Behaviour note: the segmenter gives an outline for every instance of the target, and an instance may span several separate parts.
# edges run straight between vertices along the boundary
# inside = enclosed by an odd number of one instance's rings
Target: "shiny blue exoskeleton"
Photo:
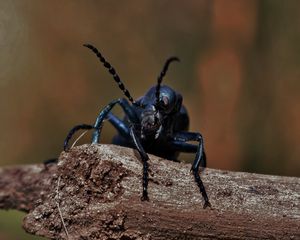
[[[67,151],[69,142],[75,132],[81,129],[94,129],[92,140],[93,144],[99,143],[103,122],[106,118],[117,129],[118,133],[113,139],[113,143],[119,145],[137,149],[141,157],[143,164],[143,189],[142,200],[148,200],[148,194],[147,190],[148,184],[148,162],[149,158],[147,152],[170,160],[177,161],[178,154],[181,152],[187,152],[196,153],[195,159],[192,165],[191,171],[193,172],[194,178],[204,199],[205,202],[203,207],[211,206],[202,181],[199,174],[199,170],[200,166],[206,168],[206,156],[204,150],[203,139],[200,133],[192,132],[188,132],[189,118],[186,110],[182,103],[182,96],[171,88],[165,85],[161,85],[163,79],[168,69],[170,63],[174,61],[180,61],[175,57],[169,58],[166,62],[157,80],[157,84],[149,89],[145,95],[134,101],[113,67],[105,59],[97,49],[89,44],[83,45],[90,49],[96,54],[100,61],[113,77],[122,91],[129,101],[124,98],[114,100],[102,109],[93,125],[87,124],[78,125],[72,128],[66,138],[64,144],[64,150]],[[115,105],[119,105],[125,113],[125,117],[122,120],[110,112]],[[188,141],[197,141],[199,144],[192,144]]]

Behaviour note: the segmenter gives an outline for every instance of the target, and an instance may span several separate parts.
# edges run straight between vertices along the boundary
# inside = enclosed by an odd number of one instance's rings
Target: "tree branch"
[[[154,156],[150,156],[149,202],[140,201],[142,186],[142,165],[137,154],[134,150],[112,145],[82,145],[60,155],[59,164],[19,166],[0,169],[0,208],[9,209],[17,209],[29,212],[24,221],[24,229],[33,234],[58,239],[194,239],[294,239],[300,238],[300,178],[272,176],[238,172],[231,172],[209,169],[202,173],[202,178],[207,190],[213,209],[203,209],[203,200],[190,172],[190,165],[164,160]]]

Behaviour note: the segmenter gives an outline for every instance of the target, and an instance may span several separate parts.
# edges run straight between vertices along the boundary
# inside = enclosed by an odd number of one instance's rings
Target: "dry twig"
[[[20,209],[30,212],[24,220],[24,228],[30,233],[56,239],[67,239],[66,228],[70,239],[205,239],[300,239],[300,178],[273,176],[208,169],[201,175],[207,189],[213,209],[202,209],[203,202],[201,197],[190,173],[190,165],[168,161],[154,156],[150,157],[149,166],[150,170],[149,193],[150,202],[140,202],[142,166],[134,150],[111,145],[84,145],[70,149],[70,153],[62,153],[59,160],[58,165],[50,165],[46,167],[42,165],[20,166],[12,168],[0,169],[0,207]],[[59,208],[63,209],[63,216],[57,211],[58,207],[55,201],[57,195],[57,186],[59,186],[59,196],[64,198],[59,204]],[[61,176],[61,180],[57,184],[57,176]]]

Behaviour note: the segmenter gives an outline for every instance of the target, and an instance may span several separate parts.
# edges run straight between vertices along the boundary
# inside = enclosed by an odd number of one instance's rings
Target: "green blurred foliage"
[[[100,109],[112,99],[122,97],[121,92],[105,69],[101,66],[94,55],[82,47],[82,43],[93,43],[113,65],[134,97],[139,97],[154,84],[166,58],[174,54],[181,58],[181,63],[172,65],[164,81],[182,94],[191,118],[190,130],[200,132],[204,135],[209,167],[283,175],[300,176],[300,149],[297,144],[300,136],[300,97],[299,93],[300,63],[300,20],[299,16],[300,2],[296,0],[285,1],[279,0],[198,0],[183,2],[178,0],[172,1],[80,1],[43,1],[34,0],[30,1],[0,1],[0,99],[1,165],[39,162],[59,155],[65,135],[73,125],[81,123],[92,123]],[[115,131],[110,125],[105,124],[102,141],[108,143]],[[193,155],[183,155],[186,161],[193,160]],[[80,142],[88,142],[87,136]],[[116,114],[123,114],[117,108]]]
[[[39,240],[46,239],[41,237],[33,236],[31,234],[27,234],[22,228],[22,219],[24,218],[25,214],[18,211],[12,210],[7,211],[3,210],[0,210],[0,239],[3,240],[21,240],[19,239],[26,240]]]

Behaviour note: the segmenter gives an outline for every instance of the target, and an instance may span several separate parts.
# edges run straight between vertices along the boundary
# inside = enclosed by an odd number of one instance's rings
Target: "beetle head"
[[[159,137],[165,125],[170,123],[166,122],[171,119],[178,111],[179,113],[182,103],[182,96],[169,87],[164,85],[160,87],[159,99],[157,102],[156,95],[156,86],[152,87],[145,95],[141,100],[141,105],[143,105],[143,109],[141,113],[141,138],[144,138],[152,136],[156,139]]]

